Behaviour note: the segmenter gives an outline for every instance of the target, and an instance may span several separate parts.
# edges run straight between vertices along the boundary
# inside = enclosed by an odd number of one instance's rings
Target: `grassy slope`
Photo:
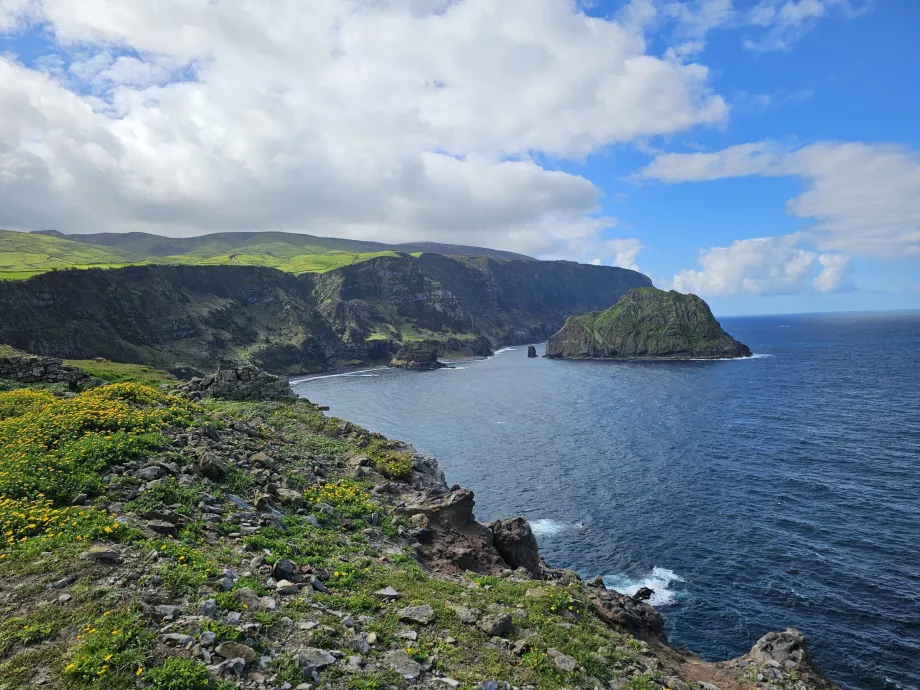
[[[366,252],[350,251],[313,244],[296,244],[291,242],[254,240],[234,249],[225,242],[205,242],[187,252],[166,255],[138,253],[138,249],[154,249],[148,244],[140,246],[101,246],[57,237],[0,230],[0,279],[23,279],[55,269],[70,268],[104,268],[147,263],[204,265],[254,265],[271,267],[295,274],[326,271],[380,256],[397,256],[393,250]]]
[[[326,417],[305,400],[283,403],[209,402],[200,407],[130,384],[84,393],[74,400],[56,401],[45,392],[0,394],[0,521],[7,539],[0,551],[0,689],[29,688],[39,678],[47,688],[204,690],[235,687],[230,681],[208,680],[203,665],[180,647],[164,645],[156,636],[163,631],[140,602],[181,604],[193,614],[197,600],[217,598],[217,619],[172,624],[168,630],[197,638],[206,628],[217,633],[217,641],[243,641],[273,659],[265,674],[276,685],[306,681],[288,650],[306,647],[345,649],[355,631],[342,624],[345,613],[362,620],[356,631],[378,638],[364,657],[377,663],[377,670],[345,672],[340,663],[322,672],[322,687],[367,690],[402,684],[383,660],[397,649],[470,687],[492,677],[537,688],[588,687],[620,678],[632,690],[660,688],[642,642],[610,631],[592,612],[581,587],[471,575],[452,579],[438,578],[420,568],[396,536],[402,521],[368,492],[370,485],[346,478],[346,454],[359,452],[387,459],[387,442]],[[109,484],[98,479],[132,458],[148,456],[167,439],[156,434],[167,424],[194,430],[211,423],[226,436],[237,419],[256,429],[258,438],[245,440],[252,449],[264,447],[283,462],[280,472],[300,489],[320,526],[311,525],[306,515],[289,513],[281,525],[242,539],[230,523],[209,530],[195,519],[200,490],[208,490],[226,510],[234,510],[224,497],[231,492],[252,501],[255,488],[247,472],[237,470],[221,481],[188,488],[169,480],[123,504],[123,520],[103,509],[69,506],[75,493],[87,493],[98,508],[122,500],[120,491],[140,484],[127,472]],[[243,577],[225,594],[216,583],[225,567],[242,574],[253,555],[262,553],[270,564],[281,556],[329,573],[328,594],[279,598],[276,612],[252,611],[240,606],[238,592],[246,587],[265,595],[264,576]],[[512,613],[511,639],[528,638],[530,651],[521,656],[491,641],[478,627],[464,624],[451,607],[459,605],[476,610]],[[175,539],[138,530],[137,512],[168,506],[193,520]],[[400,623],[399,608],[430,603],[437,617],[429,626]],[[121,551],[120,565],[99,565],[80,557],[92,543]],[[552,647],[576,659],[579,669],[561,672],[545,654]],[[380,512],[383,543],[367,540],[368,519],[371,512]],[[230,610],[243,611],[243,624],[259,623],[255,629],[221,622]],[[41,475],[57,475],[42,496],[28,489]],[[318,460],[335,470],[311,484],[307,478]],[[372,593],[383,587],[395,587],[401,599],[389,604]],[[315,507],[319,499],[333,506],[341,518],[330,517]],[[23,455],[22,431],[29,431],[29,448],[39,456]],[[413,627],[420,635],[415,642],[397,636]],[[184,462],[179,454],[166,450],[173,462]],[[40,451],[53,438],[53,450]]]
[[[109,233],[67,236],[17,232],[0,230],[0,279],[24,279],[53,269],[66,268],[108,267],[152,263],[203,265],[254,265],[271,267],[295,274],[323,272],[380,256],[394,256],[399,252],[413,253],[416,257],[423,251],[465,254],[477,252],[502,259],[529,258],[507,252],[461,246],[431,243],[396,245],[279,232],[221,233],[190,238],[168,238],[142,233]]]
[[[84,244],[54,237],[28,234],[10,231],[0,230],[0,279],[23,279],[55,269],[77,267],[112,267],[124,265],[129,262],[126,255],[115,249]]]

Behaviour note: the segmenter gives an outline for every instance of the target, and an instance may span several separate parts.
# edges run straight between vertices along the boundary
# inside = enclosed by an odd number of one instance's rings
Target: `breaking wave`
[[[649,601],[652,606],[664,606],[676,603],[681,596],[682,592],[670,587],[675,583],[685,582],[682,578],[672,571],[664,568],[654,567],[651,573],[643,577],[633,578],[623,574],[602,576],[603,581],[606,588],[631,596],[644,587],[651,589],[654,593]]]

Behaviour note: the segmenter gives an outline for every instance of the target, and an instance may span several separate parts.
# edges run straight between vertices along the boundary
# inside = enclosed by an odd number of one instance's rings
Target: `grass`
[[[348,475],[357,454],[370,460],[361,464],[400,479],[411,476],[412,458],[394,442],[326,416],[305,401],[239,402],[208,400],[198,405],[137,382],[121,381],[64,399],[29,388],[0,394],[0,602],[14,590],[13,602],[0,604],[0,689],[28,687],[37,667],[47,667],[53,680],[47,687],[174,690],[223,690],[227,686],[209,677],[200,662],[156,642],[157,627],[131,597],[150,586],[160,587],[160,600],[192,602],[214,597],[220,610],[242,612],[260,627],[246,628],[211,619],[190,624],[182,632],[195,636],[210,630],[219,642],[239,640],[263,653],[275,652],[269,671],[273,687],[305,681],[288,650],[309,646],[344,650],[355,631],[343,626],[345,612],[360,621],[360,632],[376,634],[378,641],[368,655],[377,671],[346,674],[338,664],[324,671],[318,687],[360,690],[401,685],[380,657],[396,644],[416,660],[430,662],[435,672],[457,678],[465,688],[490,677],[541,690],[590,687],[629,677],[631,690],[647,690],[654,676],[641,643],[612,631],[595,615],[584,587],[469,574],[444,580],[421,568],[408,549],[391,540],[406,523],[375,497],[371,480]],[[121,462],[153,453],[170,458],[163,435],[167,427],[186,428],[210,421],[223,430],[236,419],[257,428],[259,437],[290,454],[279,467],[283,480],[300,491],[306,508],[231,542],[217,529],[203,539],[194,522],[179,538],[152,538],[115,520],[106,510],[70,504],[76,492],[87,493],[98,505],[108,505],[121,482],[137,482],[126,474],[107,486],[98,479]],[[278,598],[276,611],[246,611],[244,588],[267,597],[265,578],[256,574],[239,578],[230,591],[216,591],[216,582],[226,568],[242,573],[254,554],[261,554],[269,565],[284,557],[322,577],[327,592]],[[162,507],[193,516],[202,486],[186,486],[169,479],[160,481],[123,506],[127,514]],[[494,612],[510,613],[513,622],[507,638],[528,640],[527,652],[520,658],[456,615],[457,605],[472,609],[481,617]],[[117,543],[123,552],[136,554],[136,563],[101,570],[78,557],[89,542]],[[405,629],[398,612],[404,606],[428,603],[437,617],[412,643],[397,635]],[[252,502],[258,490],[249,476],[230,476],[206,489],[220,502],[230,491]],[[50,584],[66,574],[77,578],[67,605],[44,601]],[[576,671],[560,672],[548,652],[554,648],[576,660]],[[120,377],[151,375],[140,368],[113,364]],[[321,479],[304,479],[320,456],[326,464]],[[384,601],[374,592],[391,586],[400,593],[399,601]],[[314,620],[314,628],[292,631],[290,621]],[[138,583],[126,588],[120,578]]]
[[[218,239],[201,238],[190,251],[168,255],[156,253],[157,247],[141,244],[130,250],[50,236],[0,230],[0,280],[21,280],[57,269],[115,268],[130,265],[160,264],[261,266],[271,267],[294,274],[320,273],[379,257],[395,257],[399,254],[394,250],[372,251],[350,251],[339,248],[336,241],[323,242],[318,237],[313,244],[300,242],[296,235],[276,239],[276,233],[256,233],[249,242],[225,237]]]
[[[132,382],[147,386],[155,387],[164,384],[174,383],[178,380],[173,376],[163,371],[144,365],[116,363],[107,361],[87,360],[66,360],[65,364],[81,368],[94,377],[108,383]]]
[[[52,270],[66,268],[106,268],[122,266],[128,263],[126,256],[116,250],[53,237],[0,230],[0,279],[14,280],[23,279]]]

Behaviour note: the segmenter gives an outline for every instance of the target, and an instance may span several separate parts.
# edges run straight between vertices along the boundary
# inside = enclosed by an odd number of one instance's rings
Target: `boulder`
[[[527,354],[528,358],[536,358],[537,354],[535,346],[531,345],[528,346]]]
[[[438,349],[433,345],[421,343],[417,344],[403,345],[389,363],[389,367],[417,370],[431,370],[443,368],[445,365],[438,361]]]
[[[270,374],[252,365],[244,365],[228,368],[219,368],[216,373],[200,378],[194,378],[180,386],[180,390],[184,391],[196,398],[211,397],[241,401],[278,400],[292,399],[297,397],[293,391],[287,378]]]
[[[404,608],[399,611],[399,617],[401,621],[426,625],[432,623],[436,616],[434,609],[428,604],[424,604],[419,606],[412,606]]]
[[[512,569],[523,568],[534,577],[541,577],[542,570],[537,543],[536,539],[528,522],[520,517],[495,521],[488,525],[492,532],[495,547],[502,558]]]

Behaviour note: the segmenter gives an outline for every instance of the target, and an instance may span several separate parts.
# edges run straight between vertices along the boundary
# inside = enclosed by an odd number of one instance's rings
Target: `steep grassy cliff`
[[[224,362],[247,361],[272,371],[290,374],[325,370],[345,363],[386,362],[401,343],[428,340],[448,353],[481,354],[498,345],[546,338],[572,314],[596,309],[615,301],[630,288],[651,284],[648,278],[634,271],[561,262],[512,261],[424,254],[417,257],[405,254],[379,257],[317,275],[296,276],[276,269],[253,266],[130,266],[125,268],[54,271],[22,281],[0,281],[0,341],[30,352],[73,359],[100,357],[118,361],[209,370]]]
[[[569,318],[562,329],[548,340],[546,351],[547,357],[633,359],[677,359],[700,358],[709,359],[750,356],[751,352],[747,346],[735,340],[724,331],[714,317],[705,301],[695,295],[686,295],[673,291],[667,292],[649,287],[631,290],[612,307],[604,311]]]

